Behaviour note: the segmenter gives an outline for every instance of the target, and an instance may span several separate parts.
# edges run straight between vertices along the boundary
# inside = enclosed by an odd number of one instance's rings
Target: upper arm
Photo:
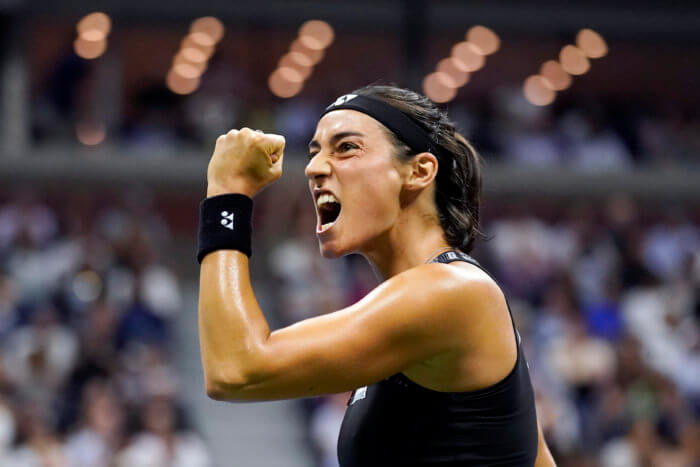
[[[469,293],[469,283],[459,278],[452,268],[436,264],[429,264],[407,271],[385,282],[356,304],[336,312],[305,320],[272,333],[256,354],[246,377],[246,383],[224,397],[239,400],[258,400],[303,397],[347,391],[376,382],[433,356],[458,350],[464,338],[463,331],[473,294]]]

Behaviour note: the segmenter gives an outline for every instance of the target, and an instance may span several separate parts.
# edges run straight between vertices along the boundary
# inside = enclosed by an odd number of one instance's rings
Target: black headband
[[[448,153],[431,139],[428,132],[412,119],[404,113],[383,101],[365,96],[353,94],[347,94],[340,97],[333,103],[326,108],[321,117],[331,111],[342,109],[349,109],[358,111],[368,115],[381,123],[394,133],[398,138],[409,146],[415,153],[429,152],[435,155],[440,160],[447,161],[451,159]]]

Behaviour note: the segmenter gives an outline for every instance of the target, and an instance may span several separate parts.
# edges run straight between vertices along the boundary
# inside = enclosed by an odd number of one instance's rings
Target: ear
[[[429,186],[435,178],[438,170],[438,161],[435,155],[429,152],[423,152],[412,157],[406,164],[406,169],[404,183],[404,188],[410,190],[421,190]]]

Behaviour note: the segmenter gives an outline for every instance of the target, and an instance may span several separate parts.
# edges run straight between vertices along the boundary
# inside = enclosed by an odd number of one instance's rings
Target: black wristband
[[[207,254],[216,250],[229,249],[241,251],[250,257],[252,252],[252,220],[253,200],[246,195],[237,194],[224,194],[204,199],[200,204],[198,240],[199,244],[197,259],[200,264]]]

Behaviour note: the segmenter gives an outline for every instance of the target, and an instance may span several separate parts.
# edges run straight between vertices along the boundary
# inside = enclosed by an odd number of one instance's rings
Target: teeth
[[[324,231],[329,228],[333,225],[333,222],[328,223],[324,224],[321,227],[321,231]]]
[[[325,204],[330,203],[338,203],[339,205],[339,202],[335,196],[331,194],[323,193],[325,194],[320,195],[317,201],[317,204],[319,207]]]

